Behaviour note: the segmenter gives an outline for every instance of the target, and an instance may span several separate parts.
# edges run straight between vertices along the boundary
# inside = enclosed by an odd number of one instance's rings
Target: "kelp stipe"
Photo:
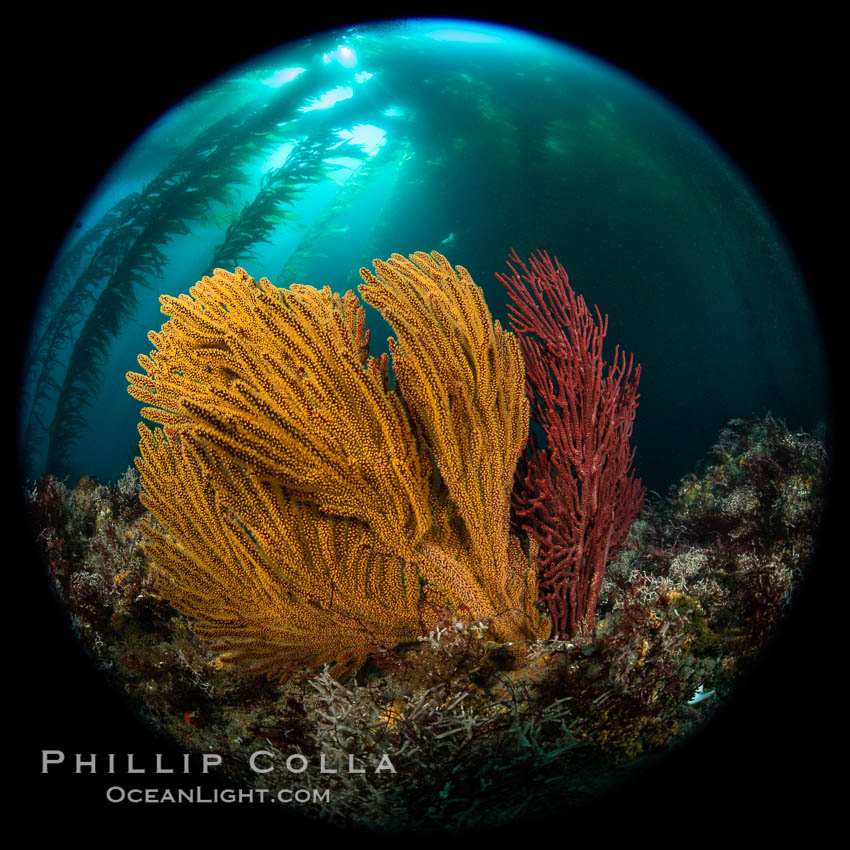
[[[82,314],[87,316],[74,344],[64,377],[45,374],[35,395],[41,399],[52,384],[59,389],[53,418],[45,430],[49,438],[45,468],[60,476],[68,472],[70,452],[84,423],[83,413],[93,392],[97,389],[109,345],[137,308],[136,288],[149,288],[168,259],[162,250],[174,237],[188,233],[187,222],[199,220],[213,204],[229,202],[237,185],[247,182],[244,168],[259,153],[284,140],[278,127],[283,117],[291,117],[309,89],[309,74],[303,74],[288,87],[280,90],[259,108],[240,118],[228,114],[201,132],[192,144],[145,186],[118,226],[111,230],[76,281],[58,312],[68,317],[57,322],[69,331]],[[99,290],[99,295],[91,309],[83,309]]]
[[[251,248],[266,240],[274,229],[293,215],[286,207],[294,208],[309,186],[317,183],[326,176],[327,167],[324,161],[331,155],[362,159],[365,155],[361,150],[322,131],[298,142],[280,167],[264,175],[259,190],[251,202],[244,207],[228,227],[224,239],[216,248],[206,274],[212,274],[215,268],[242,265],[255,257]]]

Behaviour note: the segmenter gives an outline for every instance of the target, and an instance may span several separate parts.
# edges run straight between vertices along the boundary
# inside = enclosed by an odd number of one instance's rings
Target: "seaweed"
[[[176,236],[190,233],[187,222],[201,218],[214,203],[232,203],[235,185],[248,182],[243,168],[256,154],[281,141],[279,125],[292,114],[304,95],[310,75],[303,74],[289,86],[276,92],[259,108],[235,118],[230,113],[201,132],[192,144],[146,185],[118,223],[101,242],[57,311],[52,334],[48,328],[44,336],[50,353],[37,380],[33,398],[39,405],[32,407],[25,445],[36,447],[45,434],[49,439],[45,468],[60,476],[68,473],[70,450],[77,440],[84,421],[83,412],[100,379],[110,342],[132,316],[137,306],[136,287],[150,288],[154,278],[160,277],[167,258],[161,249]],[[58,364],[56,353],[70,338],[85,305],[97,297],[77,335],[61,385],[54,375]],[[52,391],[58,393],[52,422],[45,426],[40,411]]]
[[[139,193],[131,193],[116,204],[70,248],[56,264],[41,312],[41,327],[33,329],[31,342],[23,368],[25,384],[32,388],[27,421],[23,431],[23,443],[26,452],[25,465],[29,470],[33,469],[35,456],[47,433],[48,425],[43,421],[44,409],[52,394],[58,393],[59,385],[53,375],[61,367],[60,352],[72,341],[74,329],[84,319],[86,306],[94,296],[99,281],[108,271],[109,258],[114,255],[115,241],[130,234],[128,225],[136,214],[140,200]]]
[[[72,449],[82,437],[87,410],[98,390],[113,342],[137,310],[139,288],[151,288],[164,274],[172,253],[165,248],[178,237],[189,235],[192,224],[202,228],[215,223],[226,231],[209,259],[209,273],[217,267],[231,268],[255,257],[256,246],[271,242],[275,229],[296,219],[295,207],[308,187],[328,177],[329,157],[339,154],[360,161],[330,207],[309,230],[281,269],[278,279],[291,277],[309,256],[315,256],[320,239],[341,230],[332,222],[381,170],[377,165],[397,160],[398,169],[408,159],[410,128],[399,129],[377,155],[369,156],[335,129],[380,120],[378,101],[353,97],[335,104],[333,111],[310,109],[308,97],[336,82],[325,68],[312,68],[278,89],[270,88],[259,106],[242,97],[245,78],[217,83],[216,104],[231,96],[246,104],[239,112],[224,104],[222,117],[202,129],[187,147],[138,192],[126,198],[80,241],[50,278],[54,291],[62,278],[61,295],[45,305],[43,325],[27,370],[29,402],[22,429],[26,474],[32,477],[46,470],[62,478],[70,473]],[[285,162],[254,186],[248,172],[267,152],[288,142],[296,142]],[[436,143],[443,149],[452,142],[447,137]],[[184,114],[183,130],[189,130],[191,120]],[[399,160],[396,145],[406,151]]]
[[[397,171],[410,155],[405,144],[389,142],[373,155],[364,158],[340,188],[333,201],[321,214],[306,232],[275,279],[275,286],[286,286],[303,276],[306,263],[311,260],[328,256],[319,247],[329,234],[344,233],[348,231],[348,226],[337,221],[349,212],[354,202],[377,178],[387,168],[395,166]],[[397,149],[402,150],[398,157],[394,159]],[[370,250],[367,245],[366,254]]]
[[[330,152],[346,144],[325,134],[316,133],[297,142],[281,166],[263,176],[259,191],[252,201],[246,205],[228,227],[223,241],[217,247],[205,274],[211,275],[216,268],[233,268],[255,258],[250,248],[255,244],[269,241],[269,236],[273,229],[292,215],[285,207],[292,208],[302,197],[308,186],[317,182],[326,175],[326,158]]]

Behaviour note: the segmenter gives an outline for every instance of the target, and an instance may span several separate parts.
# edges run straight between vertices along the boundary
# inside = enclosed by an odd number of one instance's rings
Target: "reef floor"
[[[727,701],[786,615],[812,556],[823,510],[828,464],[823,443],[769,418],[730,420],[695,473],[648,501],[623,550],[607,568],[592,639],[582,645],[550,639],[510,653],[490,638],[487,622],[461,622],[447,612],[444,624],[416,642],[375,654],[355,676],[338,683],[327,670],[306,671],[283,684],[225,669],[192,632],[191,624],[156,593],[145,559],[138,472],[131,468],[115,485],[84,478],[73,488],[50,476],[27,485],[26,498],[51,585],[67,607],[72,627],[106,676],[125,692],[139,714],[186,752],[222,754],[222,769],[238,788],[264,787],[297,773],[298,787],[316,794],[300,810],[334,825],[379,830],[458,829],[505,824],[590,800],[680,743]]]

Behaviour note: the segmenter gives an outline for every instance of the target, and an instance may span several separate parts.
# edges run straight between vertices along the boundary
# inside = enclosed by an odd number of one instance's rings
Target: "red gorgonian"
[[[622,546],[631,525],[642,508],[645,489],[632,470],[635,449],[629,445],[639,396],[640,367],[617,346],[610,365],[602,358],[608,320],[596,306],[591,314],[583,297],[573,291],[564,268],[543,251],[529,259],[530,268],[512,251],[508,266],[512,275],[497,274],[513,303],[509,307],[512,326],[519,338],[526,367],[526,386],[532,417],[546,435],[546,445],[540,445],[533,432],[516,472],[512,504],[514,529],[532,535],[540,545],[540,591],[553,619],[555,635],[580,641],[589,638],[595,624],[595,610],[605,567]]]

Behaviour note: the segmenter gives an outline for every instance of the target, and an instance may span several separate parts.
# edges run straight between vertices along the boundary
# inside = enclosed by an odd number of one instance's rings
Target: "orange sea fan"
[[[550,627],[537,610],[536,567],[509,538],[508,508],[515,465],[527,437],[528,415],[523,364],[515,338],[492,322],[480,290],[461,266],[454,270],[441,254],[375,261],[377,276],[363,269],[362,296],[384,313],[399,338],[389,342],[398,391],[389,390],[387,358],[370,358],[362,308],[352,291],[344,296],[302,285],[281,290],[238,269],[203,278],[185,296],[160,299],[168,320],[160,332],[148,335],[157,350],[138,359],[147,374],[128,373],[130,394],[147,404],[142,415],[163,427],[153,432],[140,424],[143,501],[157,519],[146,528],[159,589],[178,609],[195,620],[195,631],[218,648],[223,661],[282,676],[296,667],[332,663],[338,675],[360,664],[370,650],[412,640],[434,625],[447,608],[471,619],[491,619],[495,637],[509,643],[545,635]]]

